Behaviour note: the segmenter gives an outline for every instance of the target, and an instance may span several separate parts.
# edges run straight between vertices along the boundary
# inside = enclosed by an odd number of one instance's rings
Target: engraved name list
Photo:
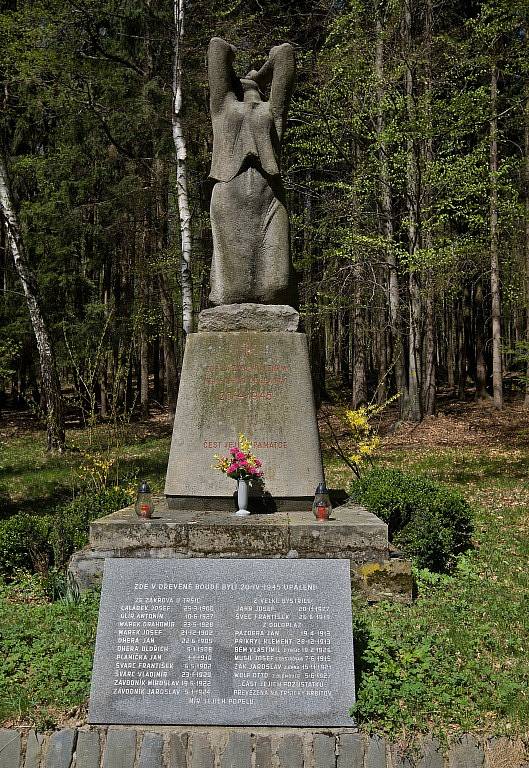
[[[286,563],[279,561],[145,561],[118,559],[106,562],[90,709],[90,722],[242,724],[279,721],[292,724],[292,719],[312,717],[318,712],[326,712],[342,724],[351,724],[346,711],[353,704],[354,684],[341,694],[342,712],[336,713],[337,688],[343,687],[343,664],[353,680],[351,627],[349,623],[349,646],[337,632],[348,606],[338,605],[328,582],[318,579],[318,563],[344,572],[344,561],[304,561]]]

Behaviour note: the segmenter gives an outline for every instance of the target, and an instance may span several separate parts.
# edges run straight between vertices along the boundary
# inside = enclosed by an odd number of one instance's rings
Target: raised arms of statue
[[[239,78],[234,71],[235,48],[220,38],[212,38],[208,52],[208,70],[213,138],[210,178],[214,180],[210,208],[213,242],[210,301],[216,305],[233,303],[292,304],[296,302],[295,277],[290,260],[288,215],[286,207],[286,196],[280,173],[280,152],[295,75],[294,51],[291,45],[283,44],[272,48],[268,59],[258,72],[254,70]],[[270,86],[269,99],[263,94]]]
[[[259,71],[252,70],[243,79],[254,80],[262,92],[269,85],[271,86],[269,101],[279,139],[281,140],[286,126],[287,114],[293,88],[295,76],[295,61],[294,50],[290,44],[286,43],[281,45],[273,47],[270,51],[268,59]],[[236,52],[236,48],[221,38],[215,37],[210,42],[208,52],[208,72],[210,91],[210,105],[212,114],[218,113],[222,109],[226,96],[230,94],[235,95],[238,80],[233,67]]]
[[[228,94],[234,94],[234,90],[236,83],[236,76],[233,67],[233,63],[236,51],[235,47],[221,38],[215,37],[211,39],[208,50],[208,74],[210,93],[210,107],[212,114],[216,114],[222,109],[225,99]]]
[[[287,115],[295,79],[295,55],[291,44],[286,43],[271,48],[268,59],[258,72],[254,71],[248,72],[247,78],[255,80],[262,92],[267,85],[271,84],[269,102],[279,139],[281,140],[286,126]]]

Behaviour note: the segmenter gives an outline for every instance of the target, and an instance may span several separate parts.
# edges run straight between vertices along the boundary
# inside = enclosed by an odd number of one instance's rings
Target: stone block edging
[[[42,735],[29,728],[0,729],[0,768],[529,768],[529,744],[528,740],[464,735],[450,743],[444,753],[437,741],[430,736],[422,737],[412,748],[407,750],[378,736],[366,736],[349,729],[307,729],[203,727],[133,727],[117,726],[66,728]]]

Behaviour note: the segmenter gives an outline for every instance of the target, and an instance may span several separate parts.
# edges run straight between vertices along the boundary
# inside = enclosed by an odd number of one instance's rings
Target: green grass
[[[52,727],[73,709],[83,705],[89,694],[91,670],[99,601],[97,594],[87,593],[78,604],[70,604],[64,601],[48,602],[39,587],[39,579],[22,578],[22,585],[0,587],[0,613],[2,618],[0,630],[0,644],[2,656],[0,662],[0,721],[30,723],[42,729]]]
[[[90,433],[86,430],[67,430],[68,450],[62,455],[48,453],[45,448],[45,440],[42,432],[30,432],[18,437],[0,437],[0,519],[17,512],[44,513],[51,511],[58,503],[70,499],[81,489],[90,488],[93,483],[90,471],[94,464],[93,458],[102,459],[110,464],[108,471],[108,481],[112,483],[123,478],[134,479],[140,475],[148,478],[154,491],[159,491],[163,488],[170,442],[170,427],[164,426],[152,429],[132,424],[125,424],[115,428],[110,425],[99,425]]]
[[[355,635],[358,679],[356,717],[363,728],[394,735],[432,728],[438,731],[469,730],[511,734],[526,732],[529,713],[529,454],[520,450],[468,447],[457,449],[420,447],[412,450],[396,449],[385,452],[381,464],[416,471],[460,489],[474,506],[474,549],[459,559],[457,568],[448,576],[437,576],[426,571],[418,572],[419,596],[412,606],[385,604],[368,607],[355,601]],[[44,595],[34,594],[28,597],[20,583],[1,589],[0,720],[45,723],[59,722],[66,712],[85,705],[89,687],[91,658],[97,615],[97,598],[87,597],[81,606],[47,602]],[[58,487],[71,493],[71,477],[83,464],[82,457],[73,453],[57,458],[46,455],[33,436],[10,439],[2,458],[2,479],[14,504],[50,503]],[[145,475],[160,490],[170,441],[167,434],[141,434],[138,441],[129,432],[119,452],[119,472]],[[331,487],[347,487],[351,475],[335,460],[326,455],[328,481]]]
[[[361,661],[358,691],[357,717],[364,726],[393,733],[408,729],[483,730],[506,734],[525,732],[529,721],[529,536],[529,456],[522,452],[493,449],[423,450],[412,452],[396,451],[386,455],[383,464],[423,472],[431,477],[460,488],[474,506],[474,550],[459,558],[458,567],[451,576],[437,576],[428,572],[418,572],[418,599],[408,609],[388,604],[358,610],[357,619]]]

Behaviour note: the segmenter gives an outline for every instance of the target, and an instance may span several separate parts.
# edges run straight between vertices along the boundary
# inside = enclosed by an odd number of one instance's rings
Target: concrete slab
[[[284,511],[271,514],[253,514],[247,517],[239,517],[230,512],[214,510],[176,510],[169,507],[165,497],[154,497],[155,512],[149,521],[138,517],[131,506],[93,522],[90,527],[90,544],[93,551],[110,551],[116,549],[130,553],[137,549],[168,549],[192,556],[226,555],[244,557],[254,557],[286,555],[293,549],[301,556],[353,557],[356,552],[365,551],[369,556],[360,557],[360,562],[372,560],[375,554],[381,559],[388,556],[388,544],[387,525],[364,508],[353,503],[336,507],[330,520],[318,523],[310,511]]]
[[[413,586],[409,561],[391,557],[388,541],[387,525],[364,508],[351,502],[335,507],[330,521],[318,522],[308,510],[281,511],[271,514],[253,514],[247,517],[238,517],[233,512],[218,510],[176,510],[170,507],[165,497],[154,497],[155,512],[150,520],[139,519],[132,506],[91,522],[89,547],[74,554],[70,563],[70,570],[82,590],[100,585],[105,558],[125,557],[152,558],[280,558],[298,559],[317,558],[346,559],[350,560],[352,587],[363,592],[370,601],[385,599],[411,602]]]

